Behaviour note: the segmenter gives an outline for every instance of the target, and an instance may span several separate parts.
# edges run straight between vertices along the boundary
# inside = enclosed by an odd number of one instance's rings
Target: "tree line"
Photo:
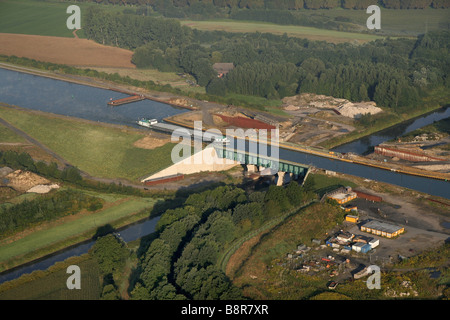
[[[168,12],[175,9],[193,9],[193,12],[200,13],[203,11],[210,11],[216,8],[243,9],[284,9],[288,10],[311,9],[331,9],[335,8],[354,9],[365,9],[371,5],[378,5],[390,9],[422,9],[430,7],[433,8],[446,8],[450,7],[450,3],[445,0],[77,0],[81,2],[89,2],[102,3],[116,5],[146,5],[151,7],[160,12]]]
[[[0,205],[0,232],[1,238],[9,236],[32,226],[46,221],[50,221],[62,217],[75,214],[84,209],[91,211],[100,210],[103,206],[103,200],[99,198],[87,195],[79,191],[69,189],[50,193],[32,200],[25,200],[17,204],[9,205]]]
[[[228,300],[243,298],[240,289],[234,286],[218,265],[220,257],[231,242],[252,230],[258,229],[264,222],[281,215],[310,201],[316,197],[311,190],[312,184],[302,187],[296,182],[292,182],[286,187],[270,186],[268,190],[249,193],[239,187],[231,186],[222,186],[199,193],[190,195],[182,206],[165,211],[158,222],[156,235],[140,257],[138,268],[139,272],[132,284],[131,298],[135,299],[172,300],[172,299],[217,300],[223,299]]]
[[[394,109],[401,107],[414,108],[432,88],[449,85],[448,77],[449,59],[448,45],[450,38],[450,31],[431,32],[414,39],[392,39],[380,40],[357,46],[349,43],[335,44],[261,33],[236,34],[218,31],[205,31],[193,30],[181,25],[176,20],[142,16],[109,13],[98,8],[92,8],[85,16],[85,32],[88,37],[101,43],[118,46],[135,50],[132,60],[138,68],[154,68],[161,71],[184,72],[193,75],[200,86],[205,86],[208,94],[216,96],[227,96],[228,93],[259,96],[269,99],[277,99],[305,92],[313,92],[348,99],[352,101],[371,100],[382,106]],[[214,62],[231,62],[236,66],[225,78],[218,79],[213,68]]]

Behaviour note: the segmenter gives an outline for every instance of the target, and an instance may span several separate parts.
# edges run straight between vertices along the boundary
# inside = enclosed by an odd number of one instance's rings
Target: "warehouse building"
[[[327,197],[336,201],[340,204],[343,204],[348,202],[356,198],[357,198],[357,193],[353,192],[351,187],[346,187],[344,188],[339,188],[327,194]]]
[[[389,238],[395,237],[401,234],[405,231],[404,227],[399,226],[379,221],[377,221],[373,220],[361,226],[361,231],[362,231]]]

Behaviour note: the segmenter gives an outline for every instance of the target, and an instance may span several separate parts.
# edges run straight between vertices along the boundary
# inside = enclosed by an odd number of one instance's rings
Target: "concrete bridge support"
[[[251,164],[247,164],[247,169],[248,173],[254,173],[259,172],[259,167],[255,165]]]
[[[277,174],[278,176],[276,184],[278,186],[282,186],[284,184],[284,180],[286,172],[280,171]]]

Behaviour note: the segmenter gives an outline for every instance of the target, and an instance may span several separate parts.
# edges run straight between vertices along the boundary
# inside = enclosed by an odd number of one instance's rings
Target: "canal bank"
[[[380,144],[397,138],[408,133],[433,123],[434,122],[450,117],[450,105],[446,105],[433,108],[431,108],[425,112],[400,122],[381,129],[364,136],[356,138],[350,141],[332,147],[331,150],[336,152],[345,153],[351,152],[362,155],[372,152],[374,147]]]

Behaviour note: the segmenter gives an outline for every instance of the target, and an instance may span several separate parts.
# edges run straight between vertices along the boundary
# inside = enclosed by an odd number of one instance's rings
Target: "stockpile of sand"
[[[5,177],[9,181],[8,185],[16,190],[25,192],[26,191],[37,185],[43,185],[50,184],[50,181],[38,175],[28,171],[18,170],[12,172]]]
[[[37,185],[31,188],[26,192],[31,193],[38,193],[42,194],[50,192],[53,189],[58,189],[60,185],[56,184],[52,184],[50,185]]]
[[[382,112],[381,108],[376,107],[376,103],[371,101],[372,102],[366,102],[354,103],[348,102],[344,104],[343,104],[336,108],[341,114],[341,115],[352,118],[358,118],[365,114],[376,114]]]
[[[282,99],[283,107],[286,111],[294,111],[303,108],[332,109],[336,110],[343,116],[351,118],[358,118],[364,114],[376,114],[382,112],[381,108],[377,107],[374,101],[353,103],[347,100],[323,95],[319,95],[308,93],[304,93],[299,95],[290,97],[286,97]]]

